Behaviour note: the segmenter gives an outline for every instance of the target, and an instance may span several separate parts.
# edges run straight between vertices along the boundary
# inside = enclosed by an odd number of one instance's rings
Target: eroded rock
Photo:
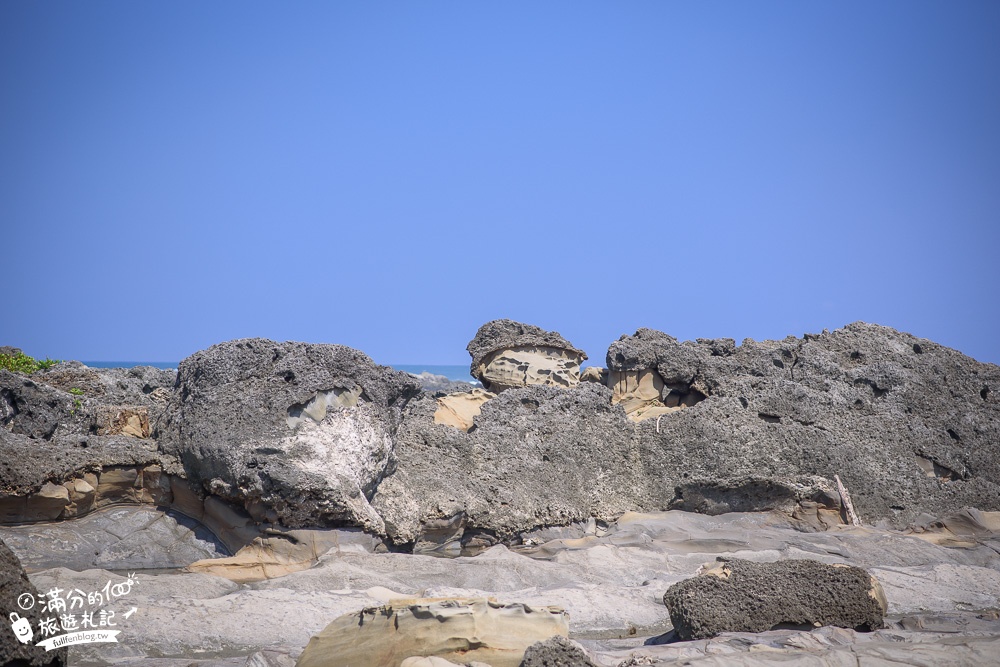
[[[212,494],[244,508],[255,517],[271,517],[289,527],[351,525],[362,526],[375,533],[384,532],[382,521],[368,503],[390,462],[400,409],[420,388],[410,375],[377,365],[361,352],[342,346],[246,339],[216,345],[182,361],[178,370],[178,386],[156,431],[161,450],[180,458],[190,480]]]
[[[845,565],[828,565],[812,560],[790,560],[773,563],[759,563],[734,559],[710,565],[698,576],[671,586],[664,595],[664,604],[668,607],[676,635],[682,639],[698,639],[712,637],[724,632],[761,632],[783,625],[833,625],[852,629],[874,630],[882,627],[888,601],[879,583],[863,569]]]
[[[65,647],[48,651],[36,644],[45,638],[41,635],[42,607],[35,602],[43,597],[29,580],[18,558],[4,543],[0,540],[0,611],[3,615],[0,624],[0,664],[14,666],[22,665],[26,667],[60,667],[67,664],[68,652]]]
[[[569,634],[567,614],[558,607],[533,607],[516,603],[502,604],[485,598],[401,600],[338,618],[312,638],[297,662],[297,667],[331,667],[348,664],[358,667],[398,667],[405,659],[415,656],[437,656],[453,662],[482,661],[496,667],[518,667],[528,646],[553,636]]]
[[[541,385],[567,388],[575,386],[580,380],[580,363],[588,358],[583,351],[576,348],[556,332],[548,332],[538,327],[505,319],[488,322],[481,327],[467,348],[472,357],[471,374],[482,382],[484,388],[494,393],[507,389],[532,385]]]
[[[597,667],[581,645],[563,636],[555,636],[544,641],[532,645],[525,652],[520,667]]]

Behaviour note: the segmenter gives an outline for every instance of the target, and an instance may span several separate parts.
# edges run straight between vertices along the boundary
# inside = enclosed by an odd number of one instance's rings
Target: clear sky
[[[681,337],[783,338],[863,320],[889,325],[997,364],[1000,355],[1000,1],[890,0],[862,2],[178,2],[0,2],[0,340],[36,356],[83,359],[174,361],[222,340],[251,336],[348,344],[384,363],[465,363],[465,346],[482,322],[504,316],[559,331],[601,364],[609,342],[644,325]]]

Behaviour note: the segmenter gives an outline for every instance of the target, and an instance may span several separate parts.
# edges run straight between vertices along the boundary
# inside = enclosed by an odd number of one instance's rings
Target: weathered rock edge
[[[39,612],[41,607],[33,603],[43,597],[29,580],[18,558],[7,546],[4,542],[0,540],[0,610],[2,621],[0,625],[0,665],[22,665],[26,667],[61,667],[67,664],[68,651],[65,647],[48,651],[35,645],[40,640],[39,629],[42,616]],[[15,635],[10,617],[12,613],[29,622],[32,629],[33,637],[28,644],[21,643]],[[19,605],[19,598],[26,595],[31,597],[32,605]]]

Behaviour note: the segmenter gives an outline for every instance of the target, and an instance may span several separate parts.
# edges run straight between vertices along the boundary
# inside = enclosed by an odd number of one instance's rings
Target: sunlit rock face
[[[474,426],[474,420],[480,413],[482,405],[489,400],[495,397],[495,394],[476,388],[468,392],[456,392],[437,398],[438,407],[434,414],[434,423],[447,425],[468,432]]]
[[[471,661],[486,662],[495,667],[518,667],[527,647],[554,636],[566,636],[568,632],[568,616],[562,608],[498,602],[482,598],[437,598],[427,599],[393,600],[381,607],[369,608],[339,617],[312,638],[297,662],[298,667],[332,667],[336,665],[349,665],[378,667],[397,666],[411,656],[435,656],[464,663]]]
[[[480,380],[495,392],[511,388],[535,385],[543,385],[570,388],[579,384],[581,356],[574,352],[560,348],[541,346],[521,346],[500,350],[488,356],[485,364],[480,366]]]
[[[588,358],[583,351],[576,348],[557,332],[549,332],[535,326],[503,319],[489,322],[481,327],[467,348],[472,357],[471,374],[482,382],[487,390],[496,393],[506,389],[536,385],[570,388],[580,383],[580,364]]]

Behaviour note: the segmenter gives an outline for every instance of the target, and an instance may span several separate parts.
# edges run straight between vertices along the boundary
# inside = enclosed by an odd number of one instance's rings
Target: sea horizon
[[[418,375],[423,372],[428,372],[435,375],[442,375],[451,380],[474,382],[475,380],[470,373],[470,368],[468,364],[455,364],[451,365],[437,364],[382,364],[398,370]],[[139,366],[149,366],[162,369],[176,369],[180,363],[176,361],[80,361],[85,365],[92,368],[131,368]]]

